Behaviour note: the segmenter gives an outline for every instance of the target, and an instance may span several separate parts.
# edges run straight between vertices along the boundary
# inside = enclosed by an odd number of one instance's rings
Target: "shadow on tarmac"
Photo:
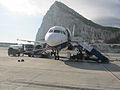
[[[79,62],[81,61],[77,62],[68,60],[61,60],[67,65],[75,68],[82,69],[91,70],[104,71],[108,70],[109,71],[116,72],[120,72],[120,66],[117,65],[112,63],[102,64],[104,63],[99,63],[91,61],[85,61]]]

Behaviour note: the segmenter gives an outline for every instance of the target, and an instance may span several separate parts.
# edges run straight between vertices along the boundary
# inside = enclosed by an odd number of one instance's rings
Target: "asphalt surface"
[[[119,60],[115,60],[113,61],[108,64],[101,64],[94,62],[87,61],[79,62],[74,62],[63,59],[60,60],[60,61],[52,59],[42,58],[33,58],[25,56],[23,57],[9,57],[7,54],[7,49],[1,48],[0,49],[0,90],[120,90],[120,62]],[[22,60],[20,59],[24,59],[24,62],[18,62],[18,60]],[[119,58],[120,55],[116,56]]]

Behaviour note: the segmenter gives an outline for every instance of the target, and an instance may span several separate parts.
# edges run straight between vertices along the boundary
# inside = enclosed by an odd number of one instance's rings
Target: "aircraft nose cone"
[[[46,35],[45,38],[46,43],[50,46],[54,46],[57,41],[55,38],[56,38],[56,36],[52,34],[48,34],[50,35]]]

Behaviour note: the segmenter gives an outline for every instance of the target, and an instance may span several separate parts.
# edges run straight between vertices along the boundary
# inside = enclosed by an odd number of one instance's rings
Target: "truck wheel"
[[[8,50],[8,54],[10,57],[13,51],[12,47],[11,49],[10,47]]]
[[[31,57],[30,53],[28,56],[29,57]]]
[[[18,58],[20,55],[20,53],[18,53]]]
[[[15,56],[16,56],[17,52],[17,50],[13,49],[12,51],[12,55]]]

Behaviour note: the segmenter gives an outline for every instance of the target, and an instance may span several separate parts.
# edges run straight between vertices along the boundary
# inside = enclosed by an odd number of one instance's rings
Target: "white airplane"
[[[68,45],[71,40],[71,31],[70,33],[69,29],[67,29],[61,26],[53,26],[55,27],[51,27],[48,31],[45,36],[45,42],[51,47],[53,52],[50,53],[54,54],[55,58],[55,59],[59,59],[59,51],[64,48],[68,46]]]

